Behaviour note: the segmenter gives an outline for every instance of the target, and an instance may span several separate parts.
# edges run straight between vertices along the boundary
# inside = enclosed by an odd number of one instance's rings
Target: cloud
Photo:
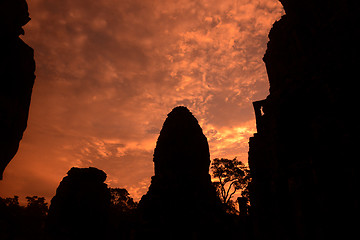
[[[255,126],[251,102],[266,97],[268,90],[266,73],[262,58],[266,48],[267,36],[273,22],[281,16],[282,10],[278,1],[274,0],[200,0],[196,1],[188,0],[173,1],[163,0],[129,0],[119,1],[111,0],[93,1],[87,0],[63,1],[31,0],[28,5],[32,20],[25,29],[25,41],[34,48],[37,68],[28,128],[21,144],[19,153],[5,172],[5,179],[1,184],[0,195],[41,193],[50,199],[62,177],[71,166],[95,166],[107,172],[109,184],[114,187],[126,187],[138,200],[146,191],[145,183],[149,183],[153,170],[152,155],[157,137],[167,113],[177,105],[187,105],[197,118],[209,140],[212,157],[241,156],[242,160],[247,160],[247,140],[255,130]],[[18,186],[17,191],[10,191],[6,185]],[[31,184],[42,180],[46,182],[41,187],[37,184]]]

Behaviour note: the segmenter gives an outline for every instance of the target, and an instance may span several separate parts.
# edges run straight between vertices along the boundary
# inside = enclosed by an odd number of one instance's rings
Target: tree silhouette
[[[19,206],[19,197],[17,196],[12,197],[14,198],[1,198],[0,196],[0,239],[14,239],[15,236],[19,234],[19,229],[21,229],[20,224],[21,226],[20,216],[22,216],[23,208]]]
[[[137,224],[136,214],[137,202],[135,202],[126,189],[122,188],[109,188],[111,196],[110,200],[111,202],[110,206],[109,221],[109,226],[110,236],[113,236],[117,239],[133,239],[132,236]]]
[[[44,235],[44,228],[45,220],[47,215],[48,207],[44,197],[40,197],[34,196],[30,197],[26,197],[27,201],[27,206],[19,206],[19,199],[18,195],[13,197],[5,198],[0,198],[0,240],[15,239],[24,239],[28,240],[37,239],[43,239]]]
[[[44,230],[48,209],[48,205],[45,201],[45,197],[31,196],[33,197],[28,196],[26,197],[27,203],[27,204],[24,210],[24,232],[25,232],[24,236],[29,238],[27,239],[42,239],[44,234]]]
[[[122,188],[109,188],[111,196],[111,203],[112,207],[117,209],[119,211],[124,212],[128,212],[137,208],[137,204],[130,196],[130,195],[126,189]]]
[[[0,197],[1,202],[5,205],[3,206],[10,207],[19,207],[19,197],[15,195],[14,197],[4,198],[2,198]]]
[[[216,188],[221,201],[228,212],[233,213],[237,212],[235,209],[235,203],[231,199],[236,192],[241,191],[243,197],[248,197],[248,192],[247,187],[250,180],[249,169],[240,161],[235,158],[234,159],[218,158],[214,159],[211,164],[211,168],[213,175],[216,179],[213,183]]]
[[[27,201],[27,205],[26,207],[27,211],[33,213],[37,215],[45,218],[47,214],[48,210],[48,205],[45,201],[45,198],[43,197],[34,196],[32,197],[28,196],[26,197]]]

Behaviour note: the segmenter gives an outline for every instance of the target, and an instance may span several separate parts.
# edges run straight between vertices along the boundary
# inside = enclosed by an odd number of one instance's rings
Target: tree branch
[[[222,199],[223,197],[223,201],[224,203],[226,199],[224,198],[225,196],[225,188],[224,187],[225,183],[223,183],[220,176],[219,177],[220,187],[221,185],[220,190],[222,192],[220,192]]]
[[[236,189],[234,189],[234,190],[230,195],[228,199],[229,201],[233,195],[236,191]]]
[[[225,200],[224,198],[224,203],[227,203],[230,198],[228,200],[229,192],[232,186],[236,181],[235,181],[231,182],[231,183],[226,193]],[[233,191],[236,191],[236,187],[235,190]]]

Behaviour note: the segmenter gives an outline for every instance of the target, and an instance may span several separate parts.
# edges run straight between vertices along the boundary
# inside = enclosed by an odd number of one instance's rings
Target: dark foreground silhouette
[[[0,180],[2,179],[4,170],[8,164],[15,155],[18,149],[20,141],[27,126],[28,113],[30,104],[32,89],[35,78],[35,66],[33,50],[18,37],[24,34],[23,26],[30,21],[27,4],[25,0],[0,0],[0,80],[1,84],[0,91]]]
[[[272,28],[269,35],[270,41],[264,58],[270,82],[270,95],[263,101],[254,102],[257,126],[257,133],[250,139],[249,162],[253,180],[250,194],[256,239],[277,239],[359,239],[359,172],[358,146],[359,142],[359,125],[356,111],[359,106],[358,92],[359,64],[360,45],[356,39],[359,34],[359,14],[359,1],[343,0],[330,0],[326,1],[314,0],[282,0],[286,13]]]
[[[108,218],[110,203],[110,191],[104,182],[106,179],[106,174],[102,171],[95,168],[72,168],[64,178],[57,189],[56,194],[51,201],[46,226],[46,234],[49,239],[100,239],[107,234]]]
[[[251,240],[251,226],[249,222],[249,217],[244,210],[241,216],[229,214],[218,196],[209,174],[210,158],[208,143],[196,119],[186,107],[177,107],[169,113],[160,133],[154,153],[155,176],[152,177],[152,181],[147,194],[143,196],[139,204],[135,203],[126,190],[119,188],[110,188],[105,184],[106,174],[101,170],[94,168],[71,168],[61,182],[52,200],[47,214],[47,207],[42,197],[42,206],[38,200],[37,209],[44,209],[28,218],[29,223],[32,219],[38,219],[31,232],[23,225],[15,224],[18,220],[16,210],[19,206],[16,198],[12,199],[3,199],[0,206],[7,214],[0,218],[0,222],[7,234],[1,239],[46,239],[50,240],[101,239],[115,238],[121,239],[212,239],[233,238],[240,235],[244,240]],[[29,198],[33,203],[38,198]]]
[[[239,216],[232,216],[226,213],[211,181],[209,173],[210,157],[208,143],[197,121],[186,107],[176,107],[168,116],[160,133],[154,153],[155,175],[152,180],[148,193],[143,196],[138,206],[132,200],[125,189],[109,189],[104,182],[107,175],[102,171],[95,168],[72,168],[60,184],[55,195],[51,202],[46,224],[46,236],[50,239],[99,239],[113,237],[120,239],[211,239],[227,238],[239,235],[240,223],[246,223],[248,219],[245,215],[240,222]],[[244,234],[244,239],[249,239],[248,235]]]
[[[126,189],[118,188],[110,188],[105,191],[110,193],[110,202],[108,197],[106,205],[109,207],[104,209],[98,214],[93,210],[99,208],[99,202],[94,201],[93,190],[86,194],[87,198],[81,199],[81,203],[88,206],[92,204],[91,208],[87,213],[80,215],[79,211],[75,210],[77,203],[74,199],[80,194],[84,195],[86,189],[78,189],[80,193],[76,193],[69,191],[65,191],[57,196],[64,201],[58,201],[52,208],[50,216],[48,218],[48,206],[43,197],[31,196],[33,197],[26,197],[27,202],[26,206],[20,206],[18,196],[10,198],[0,198],[0,240],[30,240],[53,239],[81,239],[88,238],[92,239],[98,236],[101,240],[106,237],[110,237],[118,239],[134,239],[130,236],[135,228],[134,224],[136,215],[135,213],[137,205],[129,195]],[[103,219],[106,217],[107,226],[96,226],[96,230],[89,227],[83,224],[90,221],[97,222],[99,218]],[[103,171],[92,169],[74,169],[78,173],[82,172],[80,177],[84,177],[84,172],[101,172]],[[89,175],[95,177],[95,179],[90,180],[86,185],[91,186],[96,181],[96,176],[91,173],[84,178],[89,179]],[[80,221],[74,224],[74,216]],[[89,236],[90,233],[99,232],[95,235]],[[66,203],[65,199],[73,199]],[[74,174],[73,168],[71,175]],[[72,213],[69,209],[73,209]],[[67,186],[69,188],[76,188]]]
[[[44,226],[47,214],[48,208],[45,198],[36,196],[30,197],[26,197],[27,201],[26,206],[20,206],[18,197],[14,196],[13,198],[0,198],[0,240],[33,240],[44,239]]]
[[[211,184],[208,172],[209,156],[208,144],[197,121],[185,107],[177,107],[168,115],[158,140],[154,155],[155,173],[148,192],[142,199],[138,206],[130,200],[126,191],[120,190],[113,192],[104,183],[107,174],[97,169],[71,169],[61,183],[51,204],[45,226],[47,239],[231,239],[281,240],[334,239],[358,239],[359,193],[360,183],[358,171],[360,162],[357,157],[358,137],[360,133],[356,111],[359,105],[357,84],[359,47],[358,40],[360,2],[353,0],[306,0],[302,1],[282,0],[286,13],[281,20],[275,23],[269,35],[270,40],[264,59],[270,80],[270,94],[266,100],[254,102],[254,106],[258,131],[250,140],[249,159],[252,181],[250,188],[251,206],[249,210],[252,225],[248,223],[249,216],[235,218],[222,211],[220,200],[216,198],[215,189]],[[31,221],[32,230],[17,227],[24,226],[18,219],[28,219],[24,209],[18,206],[16,198],[0,200],[1,239],[39,239],[43,238],[44,208],[43,200],[36,198],[29,199],[32,216],[38,216],[38,221]],[[239,198],[242,208],[247,208],[245,200]],[[31,230],[33,235],[26,237],[26,232]],[[115,206],[120,198],[122,203]],[[17,140],[19,135],[13,134]]]
[[[139,231],[139,239],[143,239],[147,237],[154,239],[212,239],[224,237],[232,230],[225,215],[215,189],[211,182],[211,178],[209,174],[210,158],[208,143],[196,119],[186,107],[176,107],[169,113],[167,118],[160,133],[154,153],[154,160],[155,174],[152,178],[148,193],[143,196],[139,204],[139,212],[141,219],[141,225]]]

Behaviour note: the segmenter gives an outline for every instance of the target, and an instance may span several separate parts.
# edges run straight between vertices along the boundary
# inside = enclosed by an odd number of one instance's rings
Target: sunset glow
[[[252,102],[267,97],[269,88],[265,66],[262,60],[268,39],[267,35],[272,25],[284,12],[278,0],[195,0],[170,1],[166,0],[109,0],[93,1],[85,0],[69,1],[28,0],[31,21],[25,26],[24,41],[35,50],[36,78],[33,92],[28,125],[18,152],[4,172],[4,180],[0,182],[0,197],[42,195],[49,201],[54,194],[57,186],[68,170],[74,166],[83,167],[94,166],[106,172],[108,186],[126,188],[136,201],[147,191],[153,171],[152,156],[161,127],[171,109],[179,105],[187,106],[197,119],[209,141],[211,158],[221,157],[234,158],[247,162],[249,137],[256,131]]]

